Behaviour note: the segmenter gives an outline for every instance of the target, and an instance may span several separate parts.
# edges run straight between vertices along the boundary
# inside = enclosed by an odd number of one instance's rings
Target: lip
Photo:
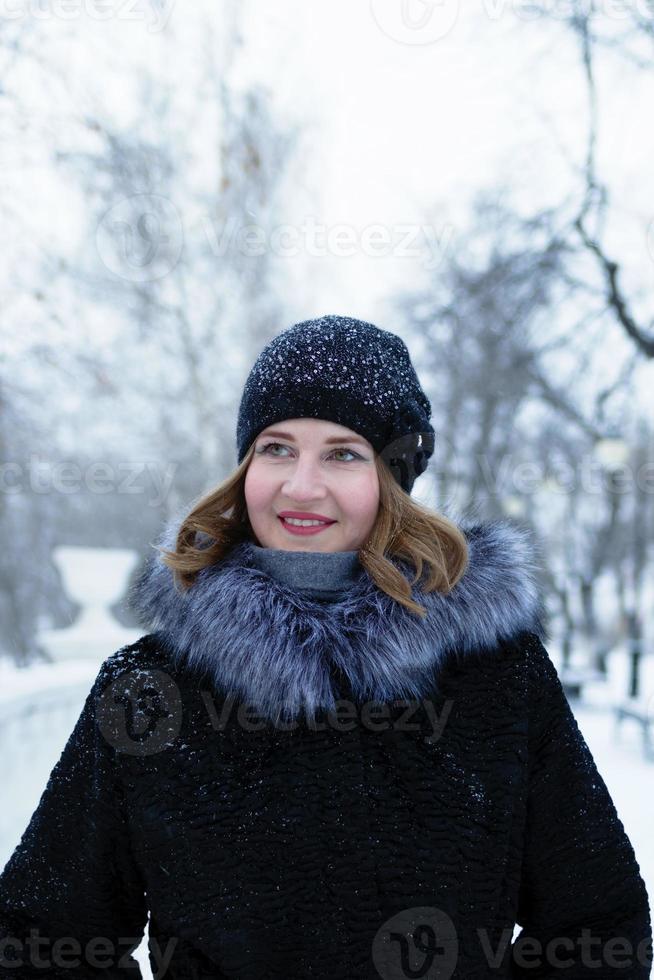
[[[327,520],[318,516],[301,516],[291,512],[284,512],[277,516],[282,527],[290,534],[303,536],[316,534],[325,531],[336,522],[331,519],[327,524],[311,526],[292,526],[284,521],[284,516],[295,517],[299,519],[304,519]]]
[[[302,519],[319,520],[331,523],[335,523],[334,519],[328,518],[327,516],[316,513],[306,512],[283,511],[278,514],[279,518],[288,517],[298,519]]]

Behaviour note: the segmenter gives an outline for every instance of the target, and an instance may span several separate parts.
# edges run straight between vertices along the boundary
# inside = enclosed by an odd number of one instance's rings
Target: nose
[[[321,473],[319,461],[312,459],[304,453],[293,467],[291,472],[283,484],[283,493],[288,500],[293,500],[299,503],[314,500],[324,499],[326,494],[325,482]]]

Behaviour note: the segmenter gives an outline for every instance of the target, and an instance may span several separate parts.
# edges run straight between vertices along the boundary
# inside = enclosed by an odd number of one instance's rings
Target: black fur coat
[[[525,532],[505,521],[467,527],[471,564],[450,595],[414,593],[429,611],[423,620],[377,589],[364,570],[341,599],[325,603],[285,586],[252,566],[248,541],[236,547],[224,562],[203,571],[189,594],[176,591],[168,568],[152,559],[131,595],[149,633],[105,660],[23,838],[0,877],[0,977],[139,977],[130,952],[140,941],[149,916],[150,957],[155,978],[259,980],[366,980],[374,978],[648,978],[651,936],[648,898],[632,846],[570,708],[548,652],[533,558]],[[160,541],[171,546],[176,528],[170,525]],[[29,945],[30,929],[43,943]]]

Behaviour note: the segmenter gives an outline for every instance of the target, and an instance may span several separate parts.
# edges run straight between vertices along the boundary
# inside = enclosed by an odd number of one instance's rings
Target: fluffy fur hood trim
[[[499,643],[527,630],[545,639],[545,609],[537,581],[536,545],[529,530],[505,519],[467,526],[459,525],[469,545],[469,565],[451,593],[423,593],[414,585],[413,597],[427,608],[427,616],[420,618],[378,588],[363,567],[344,597],[325,604],[281,583],[252,565],[252,544],[248,540],[235,546],[223,561],[202,570],[187,593],[176,587],[171,570],[160,561],[159,553],[151,557],[129,594],[128,603],[148,631],[161,632],[177,666],[187,666],[208,678],[214,687],[250,704],[263,716],[280,720],[336,707],[335,677],[345,678],[355,700],[387,703],[398,698],[422,698],[433,692],[438,668],[447,655],[461,656],[496,649]],[[156,543],[173,551],[180,519],[169,522]],[[415,570],[393,559],[410,582]]]

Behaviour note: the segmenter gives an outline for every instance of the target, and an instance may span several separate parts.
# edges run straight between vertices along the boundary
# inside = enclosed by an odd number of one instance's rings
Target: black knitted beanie
[[[258,356],[246,381],[239,407],[237,429],[238,463],[242,461],[254,439],[270,424],[294,418],[311,417],[341,424],[366,438],[388,466],[400,486],[410,495],[415,478],[423,472],[434,449],[434,430],[430,422],[431,405],[420,385],[406,346],[400,337],[367,322],[341,315],[327,315],[298,323],[274,337]]]

